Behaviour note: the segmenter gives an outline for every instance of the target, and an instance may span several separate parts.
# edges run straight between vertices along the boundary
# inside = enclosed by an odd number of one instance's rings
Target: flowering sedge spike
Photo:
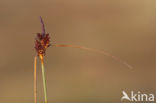
[[[50,38],[48,32],[46,35],[45,30],[45,28],[42,18],[40,17],[41,22],[42,26],[42,33],[37,33],[37,35],[35,43],[35,48],[38,55],[38,57],[39,55],[41,60],[41,55],[43,58],[44,54],[45,56],[46,50],[50,45]]]
[[[35,48],[38,56],[40,57],[41,63],[42,72],[43,84],[44,93],[45,103],[47,103],[47,92],[46,85],[45,72],[44,63],[44,59],[43,59],[46,53],[46,49],[50,46],[50,38],[48,33],[45,33],[45,28],[44,23],[42,19],[42,17],[40,17],[40,21],[42,25],[42,33],[37,33],[37,36],[35,40]]]

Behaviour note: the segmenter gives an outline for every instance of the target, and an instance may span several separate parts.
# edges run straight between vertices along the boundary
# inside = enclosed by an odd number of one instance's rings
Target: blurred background
[[[125,90],[129,94],[132,90],[136,92],[140,91],[142,93],[156,93],[156,82],[155,78],[156,68],[156,10],[156,0],[43,0],[0,0],[0,48],[0,103],[33,103],[33,61],[36,54],[34,47],[34,40],[37,32],[41,32],[41,26],[39,16],[43,18],[46,26],[46,30],[50,35],[52,44],[67,44],[78,45],[107,51],[115,56],[120,58],[133,66],[132,70],[115,60],[102,54],[71,48],[52,47],[48,48],[45,59],[46,76],[47,80],[48,96],[49,103],[121,103],[122,90]],[[43,103],[44,100],[43,95],[42,79],[41,74],[40,61],[38,60],[37,68],[38,82],[38,103]]]

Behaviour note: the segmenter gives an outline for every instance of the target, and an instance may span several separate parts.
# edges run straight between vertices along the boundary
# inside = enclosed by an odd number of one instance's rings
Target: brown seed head
[[[48,32],[46,35],[45,30],[45,28],[44,23],[41,17],[40,16],[40,20],[42,25],[42,33],[37,33],[37,35],[35,41],[35,48],[38,55],[38,56],[42,56],[43,58],[44,54],[45,56],[46,50],[50,45],[50,38]]]
[[[37,36],[35,40],[35,48],[37,52],[38,56],[41,55],[45,55],[46,51],[46,50],[50,45],[50,39],[49,34],[42,35],[39,33],[37,33]]]

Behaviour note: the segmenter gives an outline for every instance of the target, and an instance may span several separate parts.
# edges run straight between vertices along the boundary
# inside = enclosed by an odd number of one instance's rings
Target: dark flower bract
[[[37,52],[38,56],[41,55],[45,55],[46,49],[47,48],[50,46],[50,39],[49,34],[42,35],[41,33],[37,33],[37,36],[35,42],[35,48]]]

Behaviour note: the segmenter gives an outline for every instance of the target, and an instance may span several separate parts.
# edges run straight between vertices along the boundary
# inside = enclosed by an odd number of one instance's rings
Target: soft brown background
[[[156,9],[156,0],[0,0],[0,57],[0,103],[33,103],[33,62],[35,54],[34,45],[34,39],[37,32],[41,32],[41,25],[39,20],[39,16],[43,17],[46,26],[46,30],[51,36],[52,43],[80,45],[93,48],[105,50],[118,57],[126,61],[133,66],[133,70],[129,70],[126,66],[104,55],[77,49],[69,48],[58,48],[52,47],[47,50],[47,54],[45,58],[45,62],[47,81],[49,103],[121,103],[122,89],[129,93],[132,90],[136,91],[141,91],[141,93],[156,93],[156,67]],[[43,95],[40,61],[38,61],[38,103],[43,103]]]

